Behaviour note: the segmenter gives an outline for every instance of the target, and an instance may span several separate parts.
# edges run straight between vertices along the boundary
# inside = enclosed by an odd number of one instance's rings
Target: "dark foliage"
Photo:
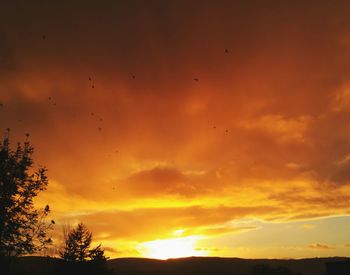
[[[79,223],[76,228],[69,231],[65,237],[65,245],[63,249],[60,253],[61,258],[67,261],[72,262],[84,262],[89,261],[100,262],[104,262],[108,259],[104,255],[104,250],[102,250],[100,245],[92,249],[90,249],[92,238],[92,234],[83,223]]]
[[[104,250],[102,249],[100,244],[94,248],[90,249],[92,238],[92,234],[87,228],[84,224],[80,223],[76,227],[69,231],[65,237],[65,244],[63,249],[60,253],[60,255],[64,261],[61,264],[59,268],[59,274],[112,274],[112,271],[109,270],[106,265],[107,258],[104,254]]]
[[[48,184],[47,171],[44,166],[34,171],[32,155],[33,153],[33,148],[28,140],[28,134],[26,140],[23,144],[18,143],[16,149],[12,150],[10,146],[9,133],[9,128],[4,138],[0,143],[0,256],[17,256],[25,254],[31,254],[41,250],[51,243],[51,240],[47,233],[54,223],[45,223],[45,217],[49,214],[50,210],[48,205],[43,209],[39,210],[34,208],[33,199],[37,196],[39,192],[45,190]]]
[[[77,227],[69,231],[66,237],[65,235],[65,245],[63,249],[60,253],[61,258],[67,261],[77,262],[81,262],[89,260],[90,252],[89,248],[91,244],[92,238],[92,233],[88,230],[84,224],[80,223]]]

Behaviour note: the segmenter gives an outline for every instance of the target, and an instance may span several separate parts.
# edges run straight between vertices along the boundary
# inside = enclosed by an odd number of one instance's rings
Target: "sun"
[[[196,248],[196,244],[200,237],[196,236],[188,236],[190,237],[185,237],[168,239],[156,240],[143,243],[139,247],[142,252],[143,256],[149,258],[161,259],[178,258],[194,256],[207,256],[207,251]]]

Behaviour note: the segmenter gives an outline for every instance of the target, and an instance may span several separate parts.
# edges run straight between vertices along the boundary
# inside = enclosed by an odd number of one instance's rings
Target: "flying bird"
[[[198,82],[199,80],[199,78],[193,78],[193,80]]]
[[[53,103],[51,104],[55,106],[56,106],[56,102],[52,100],[54,99],[50,96],[49,98],[48,96],[48,100]]]
[[[92,79],[91,77],[88,78],[90,82]]]
[[[228,49],[225,49],[225,53],[228,54],[230,53]]]

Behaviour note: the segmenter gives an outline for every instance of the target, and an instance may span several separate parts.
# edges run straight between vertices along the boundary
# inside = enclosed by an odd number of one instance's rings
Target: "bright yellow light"
[[[196,249],[196,241],[201,238],[197,236],[191,236],[187,237],[170,239],[157,240],[143,243],[139,247],[144,257],[160,259],[179,258],[183,257],[198,256],[207,256],[207,251]]]
[[[174,236],[178,237],[182,235],[185,231],[184,229],[178,229],[174,231],[173,234]]]

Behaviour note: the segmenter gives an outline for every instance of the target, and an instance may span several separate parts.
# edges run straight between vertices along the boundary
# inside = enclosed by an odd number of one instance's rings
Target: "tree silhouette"
[[[114,272],[108,269],[106,265],[107,257],[105,257],[104,252],[100,245],[94,248],[90,249],[92,238],[92,234],[83,223],[79,223],[76,227],[65,232],[65,243],[60,255],[63,260],[65,260],[60,267],[59,274],[75,274],[96,275],[111,274]]]
[[[101,248],[101,244],[98,245],[98,246],[90,250],[90,256],[91,260],[97,263],[100,262],[104,262],[108,259],[107,258],[104,254],[104,250]]]
[[[48,179],[46,175],[47,170],[45,167],[41,167],[36,170],[32,167],[34,163],[32,157],[34,149],[28,140],[29,136],[27,133],[24,144],[18,143],[15,150],[11,150],[9,135],[10,130],[8,128],[4,137],[0,144],[0,256],[17,256],[34,253],[40,251],[52,242],[47,233],[49,229],[53,226],[54,222],[46,223],[44,218],[49,214],[50,210],[48,205],[43,209],[38,210],[34,208],[33,200],[41,191],[45,190],[48,184]]]
[[[67,261],[75,261],[80,262],[87,261],[89,257],[89,250],[91,243],[92,237],[92,233],[88,231],[88,230],[84,224],[80,223],[77,227],[71,230],[66,237],[64,249],[60,252],[60,256]]]
[[[65,244],[63,249],[60,253],[60,255],[64,260],[69,261],[75,262],[96,261],[105,261],[108,259],[104,255],[104,250],[102,250],[100,245],[92,249],[90,249],[92,238],[92,234],[83,223],[79,223],[76,228],[70,230],[65,237]]]

